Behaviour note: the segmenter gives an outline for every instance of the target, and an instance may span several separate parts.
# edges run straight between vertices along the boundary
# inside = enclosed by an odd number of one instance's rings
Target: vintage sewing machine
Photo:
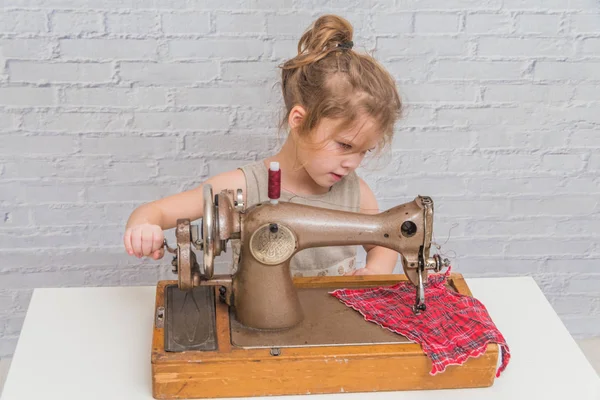
[[[270,196],[272,200],[245,209],[240,189],[235,193],[229,190],[213,195],[211,185],[204,185],[204,213],[200,227],[187,220],[179,220],[176,230],[177,248],[165,247],[174,255],[173,266],[179,280],[158,282],[152,350],[153,396],[158,399],[232,397],[451,388],[490,386],[493,382],[499,353],[497,345],[490,345],[484,355],[430,377],[431,364],[418,345],[399,335],[364,320],[362,316],[329,294],[335,288],[389,285],[408,279],[415,288],[414,313],[424,312],[427,304],[426,282],[428,271],[439,271],[449,263],[438,255],[430,256],[433,225],[433,203],[430,198],[419,196],[413,201],[373,215],[320,208],[278,201],[278,195]],[[336,276],[292,278],[289,267],[290,259],[296,252],[309,247],[372,244],[396,250],[400,253],[404,274],[368,276]],[[228,240],[233,252],[233,273],[229,275],[214,275],[214,258],[225,251]],[[452,274],[449,283],[459,293],[471,294],[460,274]],[[198,263],[194,249],[203,251],[202,263]]]

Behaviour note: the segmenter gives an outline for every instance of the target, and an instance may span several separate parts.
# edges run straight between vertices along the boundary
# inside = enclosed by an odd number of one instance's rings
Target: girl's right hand
[[[139,258],[146,256],[150,256],[155,260],[161,259],[164,255],[164,249],[163,245],[164,239],[164,234],[161,226],[146,223],[127,228],[124,235],[124,243],[126,250],[129,255],[134,255]]]

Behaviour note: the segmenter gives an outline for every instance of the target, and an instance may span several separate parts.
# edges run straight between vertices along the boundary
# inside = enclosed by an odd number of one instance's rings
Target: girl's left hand
[[[346,275],[350,276],[351,275],[373,275],[376,273],[371,270],[367,268],[362,268],[351,271],[345,274]]]

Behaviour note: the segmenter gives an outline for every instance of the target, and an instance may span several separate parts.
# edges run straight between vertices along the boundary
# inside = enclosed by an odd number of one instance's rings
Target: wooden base
[[[461,366],[449,366],[444,373],[430,376],[431,362],[424,354],[419,344],[410,343],[398,344],[354,345],[282,348],[279,355],[272,355],[269,348],[243,349],[231,345],[229,306],[217,300],[216,309],[217,351],[200,351],[166,352],[164,348],[164,329],[155,323],[153,334],[152,355],[152,372],[153,398],[161,399],[207,398],[336,393],[484,387],[491,386],[494,381],[499,352],[497,344],[491,344],[482,356],[470,359]],[[298,287],[326,287],[335,288],[392,285],[407,278],[403,275],[314,277],[294,278],[294,284]],[[449,282],[460,294],[472,295],[461,274],[451,274]],[[177,281],[160,281],[157,287],[156,310],[165,306],[164,295],[165,287]]]

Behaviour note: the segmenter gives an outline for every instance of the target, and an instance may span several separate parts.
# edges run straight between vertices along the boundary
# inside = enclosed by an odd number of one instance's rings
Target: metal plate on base
[[[298,288],[298,293],[305,317],[300,324],[288,330],[272,331],[253,330],[242,325],[235,319],[233,312],[230,312],[231,334],[232,345],[243,348],[300,347],[343,345],[413,343],[405,337],[385,329],[374,323],[365,321],[360,313],[342,303],[337,299],[329,294],[332,288]]]
[[[200,286],[188,291],[181,291],[177,285],[166,286],[165,315],[166,319],[165,326],[165,351],[170,352],[178,352],[191,350],[212,351],[217,350],[215,322],[215,307],[214,286]]]

